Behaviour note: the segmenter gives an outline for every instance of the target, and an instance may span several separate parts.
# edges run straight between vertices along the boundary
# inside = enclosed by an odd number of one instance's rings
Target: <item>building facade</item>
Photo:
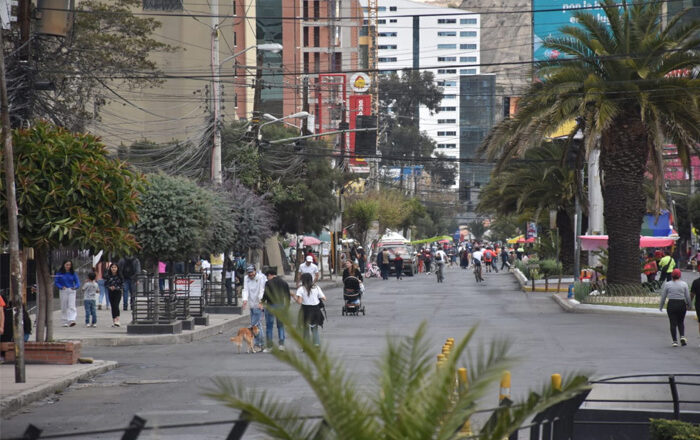
[[[378,14],[378,67],[382,73],[399,72],[403,69],[414,68],[433,72],[437,84],[443,88],[444,96],[437,113],[422,106],[419,110],[419,128],[430,136],[437,145],[435,152],[456,159],[463,158],[462,137],[462,126],[464,106],[462,101],[461,82],[471,76],[480,74],[480,16],[457,9],[438,7],[406,0],[387,0],[380,3]]]

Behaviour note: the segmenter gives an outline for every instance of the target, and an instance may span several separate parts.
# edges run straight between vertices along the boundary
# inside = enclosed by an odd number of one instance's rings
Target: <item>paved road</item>
[[[433,276],[422,275],[402,280],[370,280],[365,300],[368,316],[340,317],[341,294],[339,289],[327,290],[329,319],[322,333],[322,343],[338,354],[357,375],[362,387],[370,388],[374,365],[385,344],[386,334],[410,335],[422,319],[430,323],[429,335],[437,353],[446,337],[461,337],[471,325],[479,324],[477,343],[484,343],[495,337],[507,337],[513,341],[512,353],[520,359],[513,369],[513,392],[516,397],[530,387],[547,381],[551,373],[585,370],[596,376],[653,372],[700,372],[700,349],[695,320],[687,319],[691,347],[671,349],[666,319],[656,317],[573,314],[564,313],[545,293],[527,294],[519,291],[511,274],[487,274],[487,282],[477,288],[471,273],[455,268],[447,271],[445,284],[437,285]],[[226,333],[193,344],[131,347],[88,347],[84,355],[118,361],[121,367],[90,382],[74,385],[61,395],[27,407],[24,411],[2,422],[2,438],[20,434],[30,422],[52,433],[124,426],[133,414],[140,414],[151,425],[234,418],[232,411],[200,394],[214,376],[242,377],[252,386],[269,390],[284,400],[302,406],[308,413],[318,413],[318,407],[300,376],[267,354],[236,355]],[[162,431],[150,434],[147,438],[223,438],[231,426],[217,426],[191,431]],[[96,438],[118,438],[113,435]]]

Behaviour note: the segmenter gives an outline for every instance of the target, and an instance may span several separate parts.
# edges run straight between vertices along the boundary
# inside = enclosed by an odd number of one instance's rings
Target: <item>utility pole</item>
[[[217,1],[212,1],[210,4],[212,35],[211,48],[211,66],[213,81],[212,85],[214,137],[213,142],[211,162],[211,181],[216,185],[222,185],[221,140],[221,103],[220,99],[221,90],[219,58],[219,26],[218,22],[219,8]]]
[[[308,100],[309,94],[309,76],[304,76],[302,80],[303,87],[302,90],[302,111],[309,112],[309,104]],[[308,117],[304,118],[302,122],[301,133],[304,137],[305,136],[311,133],[308,128]]]
[[[256,55],[256,71],[254,89],[254,97],[252,117],[252,130],[255,136],[254,142],[258,150],[260,145],[259,139],[259,135],[261,115],[261,96],[263,85],[262,75],[263,63],[263,55],[261,50],[257,50]]]
[[[10,253],[10,290],[13,312],[13,326],[15,359],[15,383],[26,383],[24,355],[23,302],[24,283],[23,270],[19,247],[18,220],[18,208],[16,200],[16,191],[14,178],[15,174],[13,148],[11,133],[4,52],[4,41],[0,30],[0,109],[2,125],[2,135],[5,160],[4,164],[6,195],[6,207],[8,215],[8,229]]]

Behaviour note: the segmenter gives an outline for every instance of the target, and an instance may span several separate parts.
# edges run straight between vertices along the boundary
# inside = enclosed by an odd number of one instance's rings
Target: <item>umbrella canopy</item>
[[[603,249],[607,249],[608,245],[608,235],[594,235],[592,236],[580,236],[582,249],[587,251]],[[673,245],[677,237],[656,237],[640,236],[640,248],[657,247],[667,247]]]
[[[512,238],[508,239],[507,242],[509,244],[514,244],[518,243],[520,239],[524,239],[524,235],[519,235],[519,236]]]
[[[534,237],[528,238],[527,239],[523,236],[520,236],[517,241],[517,243],[533,243],[535,242],[535,238]]]
[[[317,237],[306,236],[301,239],[302,246],[314,246],[318,245],[322,243],[320,239],[316,238]],[[289,246],[296,247],[296,240],[291,241]]]

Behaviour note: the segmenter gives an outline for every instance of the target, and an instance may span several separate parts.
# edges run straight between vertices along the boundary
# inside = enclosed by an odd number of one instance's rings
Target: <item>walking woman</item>
[[[77,275],[74,271],[73,265],[71,260],[65,260],[62,265],[55,275],[54,283],[59,290],[60,297],[61,313],[62,323],[63,327],[72,327],[76,325],[75,321],[77,316],[76,301],[76,290],[81,286]]]
[[[119,305],[121,300],[124,280],[119,271],[118,264],[113,263],[109,266],[109,270],[105,276],[105,285],[107,289],[109,297],[109,301],[111,306],[111,311],[113,322],[112,327],[120,327],[120,312]]]
[[[670,330],[672,337],[672,347],[678,347],[678,341],[676,333],[677,329],[680,336],[680,342],[682,346],[688,345],[685,336],[684,319],[687,311],[690,307],[691,303],[688,286],[684,281],[680,280],[681,272],[679,269],[674,269],[671,273],[671,281],[664,283],[663,292],[659,308],[662,310],[667,298],[668,298],[667,312],[670,324]]]
[[[309,332],[311,333],[314,346],[320,347],[320,339],[318,327],[323,325],[324,319],[321,301],[325,301],[326,298],[320,288],[313,284],[313,276],[309,273],[303,273],[301,276],[301,286],[297,289],[296,296],[296,302],[302,305],[302,313],[304,326],[303,331],[304,339],[309,340]]]

